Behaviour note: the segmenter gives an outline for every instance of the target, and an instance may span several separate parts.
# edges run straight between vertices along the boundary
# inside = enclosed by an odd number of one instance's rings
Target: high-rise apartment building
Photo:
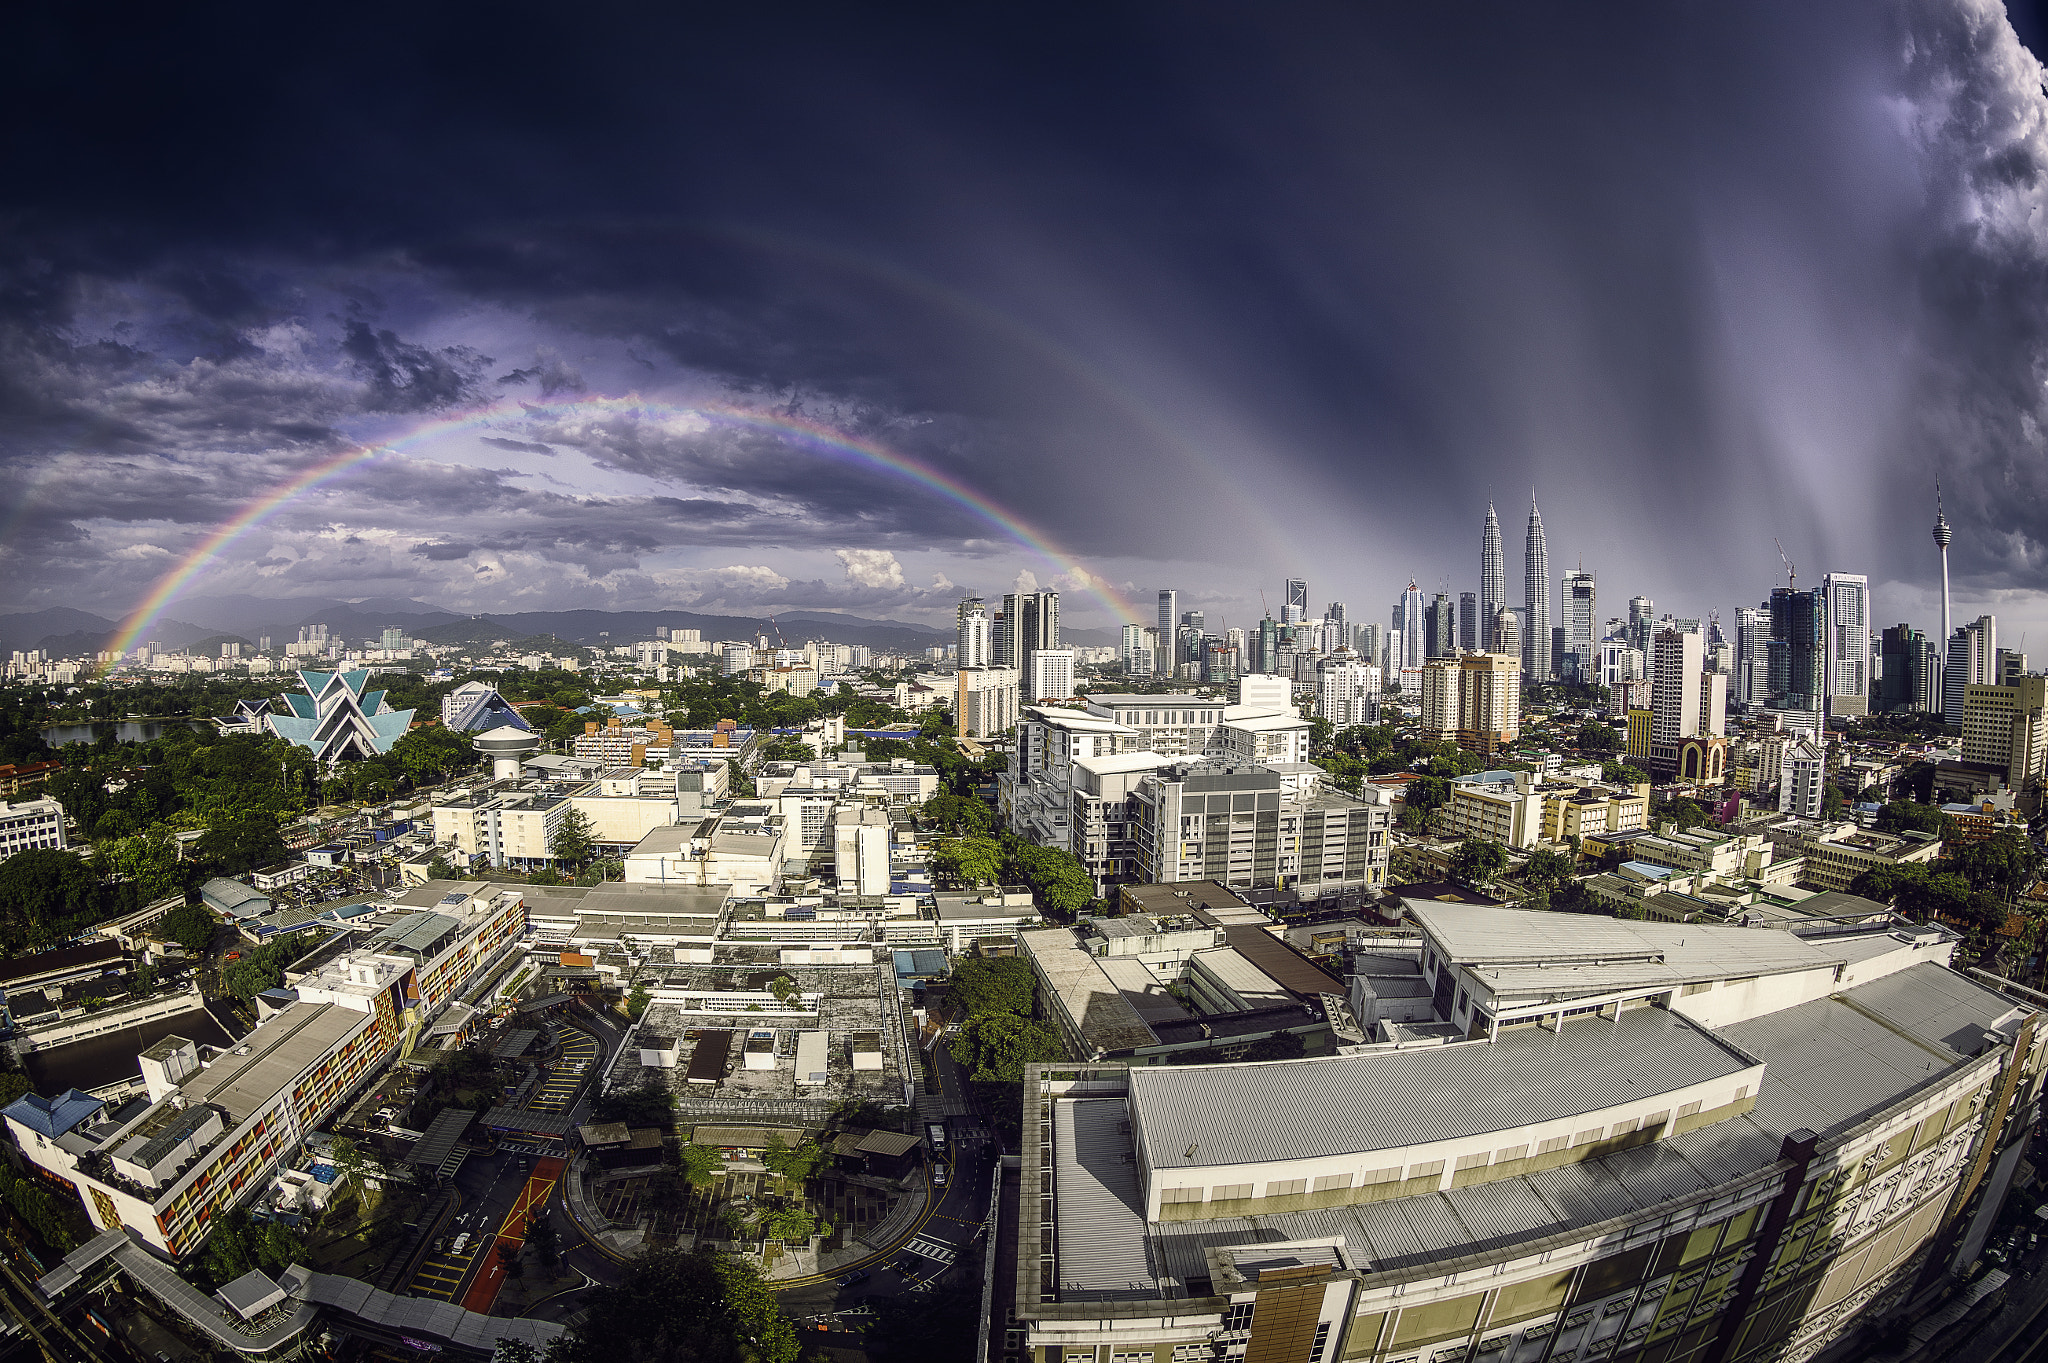
[[[1462,592],[1459,598],[1459,637],[1458,644],[1461,651],[1477,651],[1479,647],[1479,619],[1477,594],[1470,592]]]
[[[1018,672],[1011,668],[990,667],[986,668],[960,668],[956,674],[957,684],[955,719],[960,737],[985,738],[996,736],[1015,726],[1018,722],[1020,678]]]
[[[1562,580],[1560,596],[1564,614],[1563,677],[1574,682],[1585,683],[1592,681],[1599,624],[1595,575],[1593,571],[1580,568],[1566,572]]]
[[[1144,632],[1142,626],[1132,623],[1123,624],[1121,631],[1120,656],[1127,676],[1134,674],[1133,661],[1137,652],[1145,647]]]
[[[1173,589],[1159,589],[1157,600],[1157,638],[1155,648],[1155,673],[1160,676],[1171,676],[1173,672],[1173,643],[1178,620],[1177,591]]]
[[[1732,686],[1735,696],[1745,706],[1766,704],[1770,694],[1770,661],[1771,615],[1767,605],[1759,608],[1745,608],[1738,611],[1735,636],[1734,680]]]
[[[1830,573],[1823,578],[1826,618],[1826,657],[1824,667],[1824,701],[1830,716],[1862,716],[1869,712],[1871,640],[1868,576],[1858,574]]]
[[[1028,678],[1031,657],[1036,651],[1061,648],[1058,592],[1042,592],[1005,594],[1002,611],[1005,627],[1000,650],[992,647],[993,666],[1017,672],[1021,678]]]
[[[1282,624],[1297,625],[1307,622],[1308,614],[1308,583],[1303,579],[1287,579],[1285,585]]]
[[[1356,626],[1354,647],[1364,660],[1384,670],[1387,666],[1385,639],[1386,630],[1375,622]]]
[[[1507,604],[1505,581],[1505,559],[1499,522],[1493,504],[1489,502],[1482,531],[1482,547],[1480,613],[1482,631],[1491,631],[1500,612]],[[1478,647],[1490,651],[1501,651],[1496,638],[1489,633],[1479,641]]]
[[[1377,724],[1381,673],[1378,667],[1369,663],[1325,658],[1318,664],[1316,713],[1339,730],[1352,726]]]
[[[1421,710],[1423,734],[1438,741],[1454,741],[1466,749],[1489,757],[1515,742],[1519,733],[1520,680],[1518,659],[1501,654],[1467,654],[1428,660],[1422,672]]]
[[[1971,624],[1956,627],[1948,639],[1942,674],[1943,699],[1942,712],[1946,725],[1958,728],[1963,724],[1966,687],[1994,682],[1996,678],[1996,623],[1994,615],[1983,615]]]
[[[960,667],[986,667],[991,665],[992,655],[991,623],[980,596],[970,596],[962,599],[956,609],[956,665]],[[1130,633],[1134,627],[1126,626],[1126,634]]]
[[[1252,670],[1264,673],[1271,673],[1277,670],[1279,642],[1279,625],[1267,614],[1260,623]]]
[[[1027,687],[1033,702],[1053,701],[1069,699],[1074,693],[1075,655],[1071,649],[1040,649],[1032,652]]]
[[[1523,674],[1526,685],[1536,685],[1551,679],[1552,620],[1547,550],[1540,512],[1533,501],[1525,540],[1525,598],[1527,617],[1523,622]]]

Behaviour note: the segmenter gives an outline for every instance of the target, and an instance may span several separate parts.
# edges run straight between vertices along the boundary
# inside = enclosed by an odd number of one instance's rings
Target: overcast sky
[[[825,607],[935,622],[962,590],[1057,584],[1075,624],[1114,625],[1089,576],[1145,607],[1161,585],[1228,622],[1250,624],[1288,575],[1381,621],[1405,582],[1477,590],[1479,526],[1490,495],[1504,525],[1514,597],[1532,486],[1545,514],[1553,571],[1595,568],[1605,616],[1640,590],[1679,615],[1751,605],[1784,579],[1775,538],[1808,584],[1830,569],[1871,575],[1879,620],[1934,624],[1933,482],[1946,493],[1959,617],[1995,609],[2004,642],[2031,628],[2048,652],[2048,102],[2039,65],[1991,2],[1643,4],[724,8],[705,14],[419,7],[321,22],[172,11],[113,25],[64,6],[21,16],[0,61],[0,565],[10,610],[72,604],[117,617],[244,507],[352,447],[384,451],[287,501],[194,577],[192,592],[415,597],[456,609]],[[866,457],[780,436],[731,412],[835,430],[957,482],[964,500]]]

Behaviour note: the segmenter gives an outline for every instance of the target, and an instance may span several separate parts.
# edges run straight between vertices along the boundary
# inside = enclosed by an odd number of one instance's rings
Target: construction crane
[[[777,648],[786,650],[787,646],[775,616],[771,615],[765,617],[774,631]]]
[[[1774,543],[1777,547],[1788,573],[1788,590],[1793,589],[1796,583],[1796,570],[1783,549],[1782,543],[1774,536]]]

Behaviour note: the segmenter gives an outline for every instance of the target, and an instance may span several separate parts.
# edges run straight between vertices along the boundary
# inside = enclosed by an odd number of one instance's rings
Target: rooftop
[[[1319,1157],[1403,1147],[1516,1128],[1590,1112],[1745,1071],[1754,1063],[1678,1014],[1643,1007],[1611,1021],[1573,1022],[1560,1031],[1531,1028],[1505,1032],[1496,1040],[1361,1055],[1236,1065],[1132,1069],[1130,1099],[1151,1169],[1160,1170]],[[1269,1113],[1261,1123],[1218,1121],[1218,1113]]]
[[[332,1005],[300,1002],[253,1030],[231,1054],[223,1055],[179,1086],[189,1102],[217,1104],[230,1113],[230,1126],[242,1122],[357,1028],[372,1024],[372,1016]]]

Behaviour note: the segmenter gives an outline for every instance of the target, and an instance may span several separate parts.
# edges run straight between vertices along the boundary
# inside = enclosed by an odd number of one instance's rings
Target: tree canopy
[[[1035,976],[1028,962],[1018,957],[985,958],[970,957],[958,961],[948,983],[948,998],[954,1006],[969,1016],[1002,1013],[1029,1018],[1035,1010],[1036,988]]]
[[[1506,849],[1499,844],[1484,840],[1467,838],[1450,856],[1449,873],[1453,879],[1475,888],[1485,888],[1505,870],[1507,863]]]
[[[797,1363],[801,1349],[793,1326],[751,1264],[713,1251],[656,1247],[629,1260],[619,1283],[598,1287],[555,1355],[565,1363],[667,1363],[684,1358],[699,1363]]]
[[[998,1012],[969,1016],[952,1045],[953,1058],[968,1069],[970,1079],[982,1082],[1020,1083],[1027,1064],[1063,1060],[1067,1058],[1057,1030],[1049,1023]]]

